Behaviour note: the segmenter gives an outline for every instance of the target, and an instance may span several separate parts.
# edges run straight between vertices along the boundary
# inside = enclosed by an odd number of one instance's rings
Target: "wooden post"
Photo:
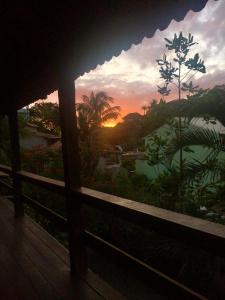
[[[76,118],[75,101],[75,84],[72,78],[68,80],[62,80],[58,92],[59,103],[60,119],[61,128],[62,146],[64,169],[64,175],[66,195],[66,200],[69,236],[69,245],[71,269],[71,273],[74,275],[80,275],[85,273],[86,269],[86,257],[85,248],[82,241],[83,228],[81,200],[79,199],[75,199],[71,191],[80,188],[80,161],[78,141],[78,134]]]
[[[21,195],[22,193],[22,189],[21,182],[16,173],[17,172],[21,170],[20,148],[19,139],[18,119],[17,110],[12,110],[8,116],[10,132],[11,152],[11,159],[12,173],[13,185],[14,201],[14,205],[15,217],[22,217],[24,214],[24,210],[23,203]]]

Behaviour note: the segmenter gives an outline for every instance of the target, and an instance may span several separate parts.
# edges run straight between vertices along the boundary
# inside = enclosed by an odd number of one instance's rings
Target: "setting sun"
[[[102,125],[105,127],[115,127],[117,123],[117,122],[113,120],[114,121],[108,121]]]

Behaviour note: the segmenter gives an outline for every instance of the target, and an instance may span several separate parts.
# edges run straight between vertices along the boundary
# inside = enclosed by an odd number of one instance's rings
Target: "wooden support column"
[[[82,237],[83,237],[83,231],[82,208],[81,201],[79,198],[75,198],[72,194],[72,190],[76,190],[80,188],[80,161],[78,141],[78,134],[76,118],[75,101],[75,84],[73,78],[65,80],[61,80],[61,84],[58,91],[60,118],[61,130],[64,170],[64,175],[66,195],[66,200],[69,236],[69,245],[71,268],[71,273],[74,275],[83,275],[86,270],[86,255]]]
[[[24,214],[24,210],[23,203],[21,195],[22,193],[22,189],[21,182],[16,173],[17,172],[21,170],[20,148],[19,139],[18,119],[17,110],[12,110],[8,116],[10,132],[11,152],[11,159],[12,173],[13,185],[14,201],[15,217],[22,217]]]

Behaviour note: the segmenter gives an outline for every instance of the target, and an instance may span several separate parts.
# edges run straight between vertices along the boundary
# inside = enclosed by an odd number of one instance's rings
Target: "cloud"
[[[201,12],[197,13],[190,11],[187,15],[184,20],[180,22],[172,21],[166,30],[163,31],[157,30],[153,38],[144,38],[141,44],[132,46],[127,52],[123,51],[120,56],[112,58],[110,61],[100,66],[76,80],[76,98],[79,100],[83,94],[88,94],[92,91],[96,91],[104,90],[115,99],[115,104],[121,105],[123,115],[129,112],[136,111],[141,112],[141,106],[149,102],[154,98],[159,99],[159,95],[157,92],[157,85],[161,83],[156,59],[161,57],[167,50],[165,46],[165,38],[173,38],[174,33],[178,33],[181,31],[185,34],[192,33],[195,39],[198,43],[191,54],[198,52],[200,57],[204,59],[207,71],[207,74],[200,74],[194,79],[195,83],[204,88],[211,87],[217,84],[221,84],[225,83],[224,71],[225,69],[225,1],[219,1],[209,0],[206,6]],[[173,87],[172,94],[168,100],[175,98],[177,93]],[[48,97],[52,99],[57,98],[57,94],[54,93]]]
[[[224,70],[223,70],[217,69],[219,70],[216,70],[212,73],[210,74],[206,74],[203,78],[203,76],[197,80],[196,79],[196,84],[197,84],[204,89],[211,88],[215,86],[216,85],[221,85],[225,83],[224,72]]]

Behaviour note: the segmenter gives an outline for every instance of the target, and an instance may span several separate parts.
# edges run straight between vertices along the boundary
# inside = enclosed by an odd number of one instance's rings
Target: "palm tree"
[[[83,95],[82,98],[82,102],[77,104],[78,120],[78,124],[81,129],[83,125],[84,126],[89,129],[92,128],[97,128],[101,127],[104,123],[111,119],[115,120],[119,117],[120,113],[120,106],[111,106],[111,103],[113,103],[113,98],[107,95],[108,94],[102,91],[95,94],[92,90],[90,96]]]
[[[80,138],[81,158],[81,162],[84,173],[90,175],[95,169],[101,149],[101,146],[98,140],[99,132],[99,128],[107,121],[112,119],[116,120],[120,114],[120,106],[110,106],[113,102],[113,98],[109,96],[104,92],[102,91],[97,93],[91,92],[90,96],[82,95],[82,103],[77,103],[76,109],[77,109],[79,133]]]
[[[144,115],[145,117],[146,113],[146,112],[148,108],[149,107],[145,105],[140,108],[143,109]]]

